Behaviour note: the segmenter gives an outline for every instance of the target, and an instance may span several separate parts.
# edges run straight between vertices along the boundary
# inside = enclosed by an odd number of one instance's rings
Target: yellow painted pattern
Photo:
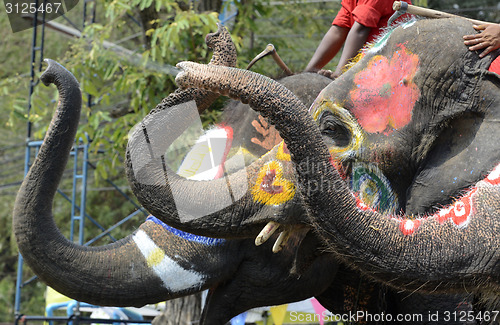
[[[374,46],[372,45],[374,44],[368,44],[364,49],[363,51],[358,52],[358,54],[347,63],[342,69],[342,73],[344,73],[347,71],[357,63],[365,56],[365,52]]]
[[[154,267],[160,264],[164,258],[165,255],[163,251],[159,247],[155,247],[146,258],[147,263],[149,267]]]
[[[285,152],[285,142],[283,141],[280,142],[276,156],[279,160],[286,161],[291,161],[291,157],[290,154]]]
[[[179,292],[191,288],[199,288],[205,283],[206,275],[197,271],[186,269],[183,267],[176,261],[168,256],[163,250],[159,248],[148,234],[144,230],[140,229],[133,236],[133,240],[144,257],[147,264],[152,270],[162,281],[165,288],[172,292]]]
[[[282,325],[284,321],[286,314],[288,306],[287,304],[283,304],[285,305],[274,306],[270,307],[270,312],[273,319],[275,325]]]
[[[314,120],[318,121],[323,112],[328,111],[334,114],[338,118],[340,123],[349,129],[351,136],[349,144],[344,147],[338,147],[334,146],[329,148],[330,153],[333,158],[337,160],[342,160],[346,159],[356,152],[360,150],[364,141],[364,133],[354,117],[345,109],[339,105],[328,100],[322,100],[313,112],[313,116]]]
[[[280,205],[292,199],[295,193],[295,185],[283,177],[283,170],[282,165],[278,162],[273,160],[265,164],[260,170],[256,183],[251,190],[254,201],[268,205]]]

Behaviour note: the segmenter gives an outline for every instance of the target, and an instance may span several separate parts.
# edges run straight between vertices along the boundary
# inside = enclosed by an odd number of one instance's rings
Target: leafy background
[[[204,35],[217,30],[218,13],[225,8],[231,10],[228,2],[216,0],[191,1],[155,0],[96,0],[94,4],[96,13],[94,24],[89,18],[83,22],[83,0],[78,6],[56,21],[67,25],[70,20],[85,36],[79,39],[66,37],[52,30],[46,29],[44,57],[57,60],[69,69],[80,82],[85,95],[85,101],[92,104],[84,107],[78,136],[85,141],[91,139],[91,163],[95,166],[89,180],[87,212],[105,226],[110,226],[136,209],[112,189],[105,179],[111,180],[130,195],[123,173],[123,155],[129,129],[174,89],[172,68],[179,61],[209,62],[210,54],[204,43]],[[41,139],[47,128],[57,100],[57,94],[53,88],[36,85],[31,101],[32,108],[28,111],[32,33],[31,29],[12,34],[7,15],[0,11],[0,95],[0,322],[12,322],[14,318],[14,300],[17,257],[17,249],[11,231],[11,215],[14,198],[23,176],[24,155],[28,120],[32,126],[31,139]],[[263,50],[268,43],[274,44],[282,58],[295,73],[303,70],[340,7],[340,0],[302,0],[298,1],[241,0],[232,4],[238,8],[238,15],[227,23],[238,51],[238,67],[245,68],[252,58]],[[500,3],[487,0],[462,1],[448,0],[418,0],[415,4],[497,23]],[[21,313],[35,315],[43,315],[45,286],[37,280],[23,288]],[[59,197],[54,204],[55,221],[66,235],[69,231],[69,204]],[[254,66],[253,70],[276,78],[282,73],[271,58],[266,58]],[[131,232],[142,221],[140,216],[116,229],[112,236],[120,238]],[[219,117],[224,100],[220,100],[202,119],[205,125],[212,123]],[[71,189],[71,172],[69,168],[60,189],[69,196]],[[85,241],[96,235],[101,231],[88,225]],[[114,43],[130,51],[106,49],[105,41]],[[334,68],[339,58],[335,58],[326,68]],[[106,244],[110,239],[106,236],[96,244]],[[31,277],[30,270],[26,266],[24,279]]]

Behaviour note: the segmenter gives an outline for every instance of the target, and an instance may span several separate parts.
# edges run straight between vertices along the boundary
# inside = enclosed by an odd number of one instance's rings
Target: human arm
[[[334,74],[335,78],[341,74],[343,69],[348,62],[350,60],[356,56],[361,48],[363,47],[372,29],[361,24],[356,21],[353,25],[347,36],[342,54]]]
[[[341,27],[336,25],[332,25],[323,38],[307,66],[305,71],[310,72],[317,72],[325,66],[338,52],[341,48],[349,33],[349,29],[345,27]]]
[[[471,35],[466,35],[462,38],[464,38],[464,44],[472,51],[484,49],[479,55],[481,58],[485,56],[496,49],[500,48],[500,24],[483,24],[481,25],[475,25],[473,26],[476,30],[481,31],[480,33]]]

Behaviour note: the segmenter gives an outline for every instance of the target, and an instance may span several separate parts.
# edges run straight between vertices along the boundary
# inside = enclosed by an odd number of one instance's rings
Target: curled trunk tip
[[[51,59],[43,59],[48,65],[47,69],[44,71],[40,77],[40,81],[41,80],[45,86],[49,86],[50,84],[54,83],[58,88],[66,82],[71,82],[71,84],[76,84],[79,88],[79,84],[77,80],[73,75],[73,74],[57,62]]]

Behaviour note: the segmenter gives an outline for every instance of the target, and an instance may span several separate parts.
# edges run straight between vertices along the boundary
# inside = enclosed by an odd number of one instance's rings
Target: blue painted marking
[[[157,218],[153,216],[149,216],[145,221],[150,221],[155,223],[161,226],[166,230],[177,236],[190,241],[195,242],[206,245],[219,245],[225,243],[225,239],[214,238],[195,235],[190,233],[185,232],[167,225],[163,222]]]

